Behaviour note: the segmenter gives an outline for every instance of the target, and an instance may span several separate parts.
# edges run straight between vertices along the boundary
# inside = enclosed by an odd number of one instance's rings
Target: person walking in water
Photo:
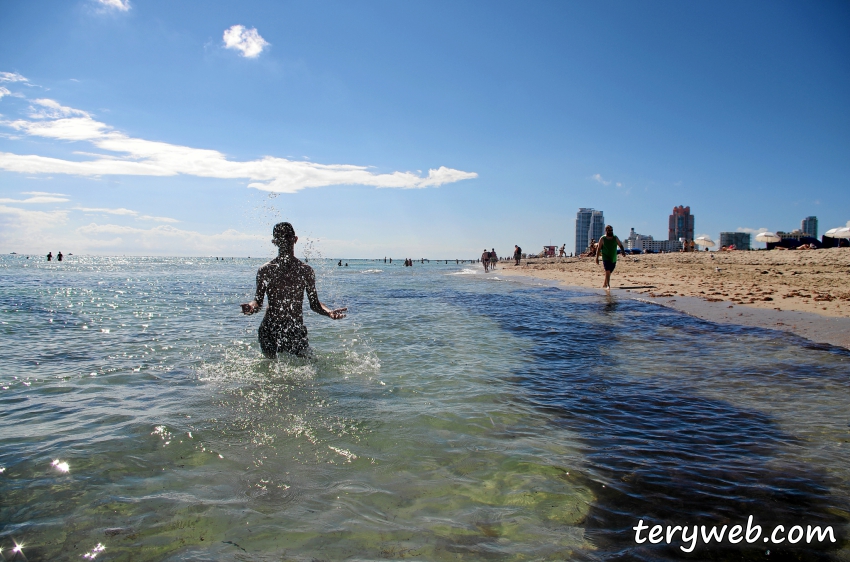
[[[495,271],[498,259],[498,258],[494,248],[492,248],[490,254],[490,269]]]
[[[52,261],[53,255],[52,256],[52,251],[51,251],[47,254],[46,258],[48,262]]]
[[[489,271],[489,263],[490,253],[485,248],[484,250],[481,257],[481,261],[483,265],[485,272],[485,273]]]
[[[57,255],[57,261],[61,262],[62,260],[63,262],[63,255],[61,251],[59,251]]]
[[[315,283],[315,274],[312,268],[298,260],[294,254],[294,246],[298,239],[291,224],[283,221],[274,226],[272,243],[279,247],[278,257],[260,267],[256,279],[256,295],[253,301],[241,305],[243,313],[247,315],[254,314],[262,308],[264,297],[268,296],[269,303],[264,317],[258,330],[258,336],[261,349],[264,355],[269,358],[275,358],[278,353],[284,352],[295,355],[309,355],[309,345],[306,328],[303,323],[302,305],[305,290],[312,311],[333,319],[343,319],[348,308],[330,309],[319,300]]]
[[[596,263],[598,266],[600,255],[602,257],[605,274],[603,289],[610,289],[610,280],[611,274],[615,269],[617,257],[617,248],[620,247],[625,255],[625,249],[618,237],[614,236],[613,228],[610,224],[605,227],[605,235],[600,238],[596,251]]]

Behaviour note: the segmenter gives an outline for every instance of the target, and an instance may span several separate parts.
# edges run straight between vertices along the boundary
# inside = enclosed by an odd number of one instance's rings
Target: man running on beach
[[[315,283],[315,274],[312,268],[298,260],[294,254],[294,246],[298,239],[291,224],[286,221],[274,226],[272,243],[279,247],[278,257],[263,265],[258,271],[256,281],[256,295],[254,300],[241,306],[244,314],[249,315],[258,312],[262,307],[264,296],[268,293],[269,305],[258,331],[259,342],[264,356],[273,359],[279,353],[284,352],[295,355],[305,355],[309,353],[309,345],[306,328],[303,323],[302,309],[304,293],[306,290],[311,310],[319,314],[335,319],[343,319],[348,308],[330,309],[319,301]]]
[[[625,249],[618,237],[614,236],[612,225],[606,225],[605,230],[606,234],[600,238],[596,252],[596,264],[599,264],[600,253],[601,254],[605,271],[605,277],[603,289],[610,289],[610,280],[611,274],[615,269],[617,257],[617,247],[621,248],[625,255]]]

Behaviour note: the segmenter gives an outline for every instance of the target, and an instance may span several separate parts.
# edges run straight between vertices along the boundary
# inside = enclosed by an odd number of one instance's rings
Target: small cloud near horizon
[[[79,207],[74,207],[73,210],[90,213],[98,213],[125,216],[130,216],[134,217],[138,220],[145,220],[157,222],[172,223],[176,223],[181,222],[177,219],[166,217],[161,217],[146,215],[140,215],[138,211],[136,211],[124,208],[101,208]]]
[[[743,227],[739,227],[735,230],[738,232],[754,234],[758,234],[764,232],[768,232],[768,229],[763,227],[758,229],[749,228]]]
[[[270,44],[261,37],[255,28],[248,29],[241,25],[234,25],[223,32],[223,42],[225,48],[237,50],[241,52],[243,57],[248,58],[255,58],[260,55],[264,48]]]

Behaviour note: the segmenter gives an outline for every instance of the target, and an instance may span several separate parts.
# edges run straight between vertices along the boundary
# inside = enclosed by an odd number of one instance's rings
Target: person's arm
[[[241,304],[243,314],[250,315],[255,313],[261,310],[267,286],[267,280],[264,274],[264,268],[262,268],[257,272],[255,299],[248,303]]]
[[[311,268],[307,278],[306,289],[311,310],[321,315],[327,316],[332,319],[341,319],[345,317],[346,307],[332,310],[322,303],[320,302],[315,284],[315,275]]]
[[[595,256],[595,260],[597,265],[599,264],[599,259],[601,252],[603,237],[601,237],[598,242],[596,248]]]
[[[618,237],[616,237],[616,239],[617,243],[623,252],[623,255],[626,255],[626,250],[624,247],[624,246]]]

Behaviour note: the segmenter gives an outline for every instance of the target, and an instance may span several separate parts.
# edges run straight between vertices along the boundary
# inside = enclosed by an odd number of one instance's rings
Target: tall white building
[[[801,223],[801,230],[805,235],[810,237],[817,238],[818,228],[818,221],[816,216],[810,216],[803,219]]]
[[[597,240],[604,235],[604,225],[605,227],[603,212],[595,210],[591,208],[580,208],[576,217],[576,232],[575,255],[579,255],[587,249],[591,242]]]

